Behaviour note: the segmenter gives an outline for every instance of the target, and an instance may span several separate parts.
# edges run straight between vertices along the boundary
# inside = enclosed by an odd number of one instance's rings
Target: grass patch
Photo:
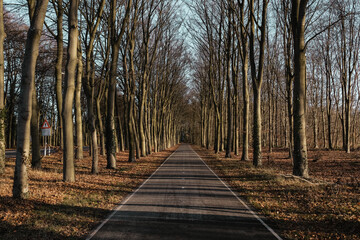
[[[139,160],[135,163],[127,163],[128,154],[125,152],[117,154],[117,169],[113,170],[106,169],[106,158],[99,155],[99,163],[100,173],[96,175],[91,174],[91,157],[87,156],[82,160],[76,160],[76,183],[63,183],[62,178],[62,152],[58,152],[42,159],[42,170],[28,170],[29,178],[30,197],[25,200],[14,199],[11,197],[15,159],[6,159],[6,174],[0,177],[0,239],[57,239],[74,240],[83,239],[99,222],[103,220],[121,200],[135,189],[157,169],[160,165],[177,147],[174,147],[165,151],[152,154]]]
[[[216,173],[255,208],[269,219],[272,224],[278,229],[283,237],[287,239],[360,239],[360,193],[358,181],[360,176],[358,163],[359,159],[351,157],[339,152],[331,153],[322,153],[321,158],[309,165],[315,169],[311,174],[313,182],[318,182],[315,176],[319,176],[320,180],[328,182],[325,184],[313,184],[294,178],[285,178],[282,174],[291,174],[291,160],[286,160],[285,156],[277,156],[276,154],[287,154],[286,152],[274,154],[273,160],[261,168],[254,168],[250,162],[240,162],[240,156],[236,156],[230,159],[224,157],[224,153],[214,154],[208,150],[194,146],[193,147],[198,153]],[[336,160],[329,158],[331,154],[343,157]],[[310,156],[318,157],[319,153],[315,154],[310,152]]]

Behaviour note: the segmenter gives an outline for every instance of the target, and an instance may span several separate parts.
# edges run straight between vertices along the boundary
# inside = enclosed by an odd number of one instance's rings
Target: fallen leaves
[[[226,180],[230,186],[252,205],[268,217],[271,222],[275,223],[280,233],[287,239],[360,239],[360,207],[359,203],[360,195],[360,160],[357,153],[348,154],[338,151],[309,151],[309,166],[313,184],[301,181],[297,179],[279,177],[279,174],[291,174],[292,170],[291,160],[287,158],[288,153],[284,151],[276,151],[271,154],[271,162],[264,161],[264,168],[253,168],[250,162],[242,162],[238,156],[231,159],[225,158],[223,153],[217,155],[205,149],[194,147],[202,158],[216,171],[219,176]],[[315,162],[311,161],[314,157],[319,159]]]
[[[42,159],[42,170],[28,170],[29,179],[30,197],[25,200],[12,199],[11,195],[13,180],[14,159],[6,159],[6,174],[0,178],[0,239],[83,239],[100,221],[106,217],[109,213],[126,195],[130,193],[155,171],[160,164],[177,148],[177,146],[162,152],[155,153],[147,157],[142,158],[135,163],[127,163],[127,152],[117,154],[118,169],[112,170],[106,169],[106,160],[104,156],[99,156],[100,173],[96,175],[91,174],[91,157],[87,156],[82,160],[76,160],[76,183],[66,183],[62,181],[62,155],[61,151],[46,157]]]

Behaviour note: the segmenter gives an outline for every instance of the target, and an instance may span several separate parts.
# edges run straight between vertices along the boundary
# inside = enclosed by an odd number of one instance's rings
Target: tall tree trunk
[[[37,100],[36,91],[34,91],[32,95],[32,106],[31,127],[31,141],[32,157],[31,164],[32,168],[39,169],[41,168],[41,163],[40,146],[39,125],[39,112]],[[35,87],[35,80],[33,83],[33,89],[37,89]]]
[[[104,127],[102,115],[101,108],[101,102],[102,96],[99,96],[103,94],[99,93],[98,94],[96,98],[96,111],[98,126],[100,138],[100,154],[101,156],[105,156],[105,140]]]
[[[314,135],[314,148],[317,149],[319,148],[318,143],[318,116],[316,108],[314,111],[314,117],[313,115],[314,119],[313,133]]]
[[[327,125],[328,133],[327,131],[328,137],[328,149],[331,150],[333,149],[332,138],[332,127],[331,129],[332,118],[331,113],[332,115],[332,106],[331,81],[331,77],[332,69],[331,71],[330,52],[330,36],[331,38],[330,27],[327,32],[327,40],[325,48],[325,63],[326,83],[326,107],[327,121]]]
[[[95,81],[93,73],[95,69],[91,66],[94,64],[93,50],[95,45],[94,43],[97,31],[98,26],[99,26],[105,4],[105,0],[102,0],[96,13],[96,17],[94,17],[95,20],[92,25],[88,25],[89,29],[87,29],[88,33],[88,42],[84,41],[84,43],[86,46],[86,56],[85,75],[83,83],[84,92],[85,92],[87,100],[87,104],[88,112],[87,110],[88,124],[88,128],[90,132],[90,153],[92,157],[92,173],[97,175],[98,171],[98,164],[99,156],[97,135],[96,122],[96,118],[94,110],[96,106],[95,99]]]
[[[227,139],[226,152],[225,157],[227,158],[231,158],[231,152],[232,140],[233,134],[232,111],[231,90],[231,78],[230,74],[231,62],[230,56],[232,35],[231,28],[231,23],[229,20],[227,32],[228,30],[227,37],[227,50],[226,55],[227,53],[226,59],[227,63],[226,64],[227,69],[226,70],[227,93]],[[231,18],[231,13],[229,15]],[[230,8],[229,11],[231,11]]]
[[[111,66],[110,71],[109,83],[108,88],[107,106],[106,129],[106,141],[107,163],[107,169],[116,169],[115,146],[115,121],[114,116],[115,112],[116,90],[116,75],[119,51],[119,47],[117,45],[113,45]]]
[[[63,110],[62,114],[64,123],[63,131],[64,137],[64,151],[63,158],[64,156],[63,175],[63,180],[67,182],[75,182],[74,150],[73,131],[73,117],[72,112],[74,99],[75,85],[76,73],[78,45],[78,16],[77,18],[79,0],[71,0],[70,2],[68,23],[69,29],[68,41],[69,43],[67,53],[67,64],[65,74],[65,93],[63,105]]]
[[[261,35],[259,43],[259,61],[258,66],[256,69],[255,56],[255,21],[254,0],[250,0],[250,17],[251,29],[249,38],[250,42],[250,62],[254,96],[253,126],[253,166],[262,166],[262,151],[261,146],[262,142],[261,139],[262,135],[261,124],[261,90],[263,79],[263,75],[264,55],[266,39],[266,25],[267,7],[268,1],[264,0],[262,5],[261,24],[260,29]]]
[[[36,2],[36,6],[32,20],[28,32],[25,48],[25,53],[22,68],[22,73],[20,89],[19,108],[17,134],[17,143],[16,158],[13,189],[13,197],[18,198],[27,198],[29,190],[28,187],[27,164],[29,164],[30,142],[30,127],[32,108],[33,83],[35,80],[35,73],[36,63],[39,51],[39,44],[47,7],[48,3],[48,0],[40,0]]]
[[[119,100],[120,102],[119,96],[115,101],[117,119],[118,124],[118,128],[119,149],[121,152],[125,151],[124,134],[123,125],[120,114],[120,105]]]
[[[247,41],[248,40],[244,39],[245,43],[243,43],[243,54],[242,74],[243,78],[243,119],[242,124],[243,122],[242,141],[243,141],[242,146],[242,155],[241,160],[243,161],[247,161],[249,160],[248,156],[249,138],[249,97],[248,76],[248,62],[247,45]]]
[[[133,117],[134,119],[133,114],[134,98],[132,95],[130,98],[128,110],[128,119],[129,143],[129,157],[128,161],[130,162],[134,162],[136,161],[135,158],[136,144],[133,122]]]
[[[3,16],[4,18],[3,9],[3,0],[0,0],[0,175],[2,175],[5,171],[5,152],[6,148],[5,125],[5,120],[6,116],[5,112],[4,95],[4,40],[6,36],[6,34],[4,30],[4,21]]]
[[[269,82],[268,85],[269,85],[268,94],[268,101],[269,113],[268,125],[269,123],[268,132],[268,141],[269,153],[273,152],[272,151],[273,143],[273,133],[272,129],[273,123],[273,117],[274,113],[273,111],[275,103],[274,104],[273,93],[273,86],[270,85],[273,83]],[[269,75],[270,77],[270,74]],[[271,82],[271,79],[270,80]]]
[[[63,47],[64,49],[63,42],[63,12],[64,14],[63,1],[61,0],[57,0],[57,34],[56,38],[57,46],[57,55],[55,68],[56,84],[56,101],[58,112],[58,128],[60,128],[59,134],[60,146],[61,150],[63,147],[63,120],[62,116],[63,100],[63,94],[62,90],[63,76],[62,68],[63,62]]]
[[[305,44],[305,21],[307,0],[292,0],[292,12],[291,14],[293,39],[294,43],[294,87],[293,91],[294,115],[294,151],[293,158],[294,156],[293,174],[302,177],[309,177],[308,168],[307,150],[306,133],[306,67]]]
[[[3,0],[0,0],[0,175],[2,175],[5,171],[5,148],[6,144],[5,129],[5,120],[6,114],[5,115],[4,93],[4,40],[6,36],[6,34],[4,30]]]
[[[81,91],[82,85],[83,69],[82,54],[80,40],[78,45],[78,49],[77,74],[77,78],[75,92],[75,108],[76,130],[76,140],[77,146],[76,155],[76,159],[83,159],[83,136],[82,119],[81,98]]]
[[[107,168],[114,169],[116,168],[115,149],[116,148],[115,139],[116,135],[115,130],[115,123],[114,116],[115,112],[116,90],[116,85],[117,67],[121,40],[126,28],[125,28],[130,15],[130,11],[132,4],[132,0],[128,1],[126,11],[124,18],[122,22],[121,30],[119,34],[115,33],[118,31],[115,28],[117,8],[116,5],[117,1],[111,0],[110,32],[112,51],[112,55],[110,71],[109,82],[107,103],[108,105],[107,109],[106,128],[106,139],[107,161]]]

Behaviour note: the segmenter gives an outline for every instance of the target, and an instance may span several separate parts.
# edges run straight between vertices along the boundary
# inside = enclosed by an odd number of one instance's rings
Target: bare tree
[[[4,93],[4,40],[6,36],[6,34],[4,30],[4,19],[3,6],[3,2],[4,1],[0,0],[0,176],[5,170],[5,144],[6,140],[5,135],[5,114]]]
[[[95,108],[95,81],[94,72],[95,70],[93,66],[95,64],[94,55],[94,43],[96,39],[96,35],[100,21],[102,17],[103,11],[105,4],[105,0],[102,0],[97,7],[96,1],[83,1],[82,6],[83,10],[90,10],[82,12],[85,18],[86,24],[86,36],[83,35],[82,42],[85,46],[85,65],[83,81],[83,87],[87,101],[87,116],[88,128],[90,132],[92,163],[92,173],[97,174],[99,170],[98,167],[98,160],[99,156],[98,149],[98,143],[97,136]]]
[[[76,69],[78,58],[77,59],[78,47],[78,12],[79,0],[70,0],[69,12],[68,25],[69,29],[68,38],[67,61],[65,75],[65,93],[63,105],[63,111],[62,113],[64,124],[63,132],[64,136],[64,156],[63,165],[64,169],[63,174],[63,180],[67,182],[75,182],[74,150],[73,131],[73,116],[72,112],[74,99],[75,82],[76,74]]]
[[[293,92],[294,114],[294,154],[293,174],[298,176],[309,177],[308,168],[306,133],[306,77],[305,34],[305,25],[306,9],[308,0],[292,0],[291,17],[292,32],[294,45],[293,44],[294,52],[294,87]]]
[[[48,0],[37,0],[35,9],[28,33],[25,50],[25,54],[22,67],[21,91],[20,95],[18,120],[17,137],[17,149],[15,170],[14,175],[13,196],[17,198],[26,198],[28,195],[28,186],[27,165],[29,162],[30,138],[30,126],[32,105],[33,81],[35,81],[35,73],[36,61],[38,56],[40,39],[48,3]]]
[[[119,50],[122,38],[125,32],[126,26],[128,22],[132,5],[132,0],[127,3],[126,9],[122,23],[119,34],[116,30],[116,18],[117,8],[116,1],[112,0],[111,3],[111,11],[110,28],[112,52],[111,61],[110,74],[109,79],[107,105],[108,105],[107,109],[106,132],[106,137],[107,145],[106,143],[107,153],[107,168],[112,168],[113,170],[116,166],[115,151],[115,121],[114,117],[115,113],[116,89],[117,66],[118,62],[119,54]]]
[[[82,119],[81,98],[82,79],[83,75],[83,63],[81,45],[80,41],[79,39],[77,58],[78,56],[77,69],[76,87],[75,90],[75,108],[76,130],[76,144],[77,148],[76,153],[76,158],[79,159],[83,159],[83,138]]]
[[[250,0],[249,10],[250,18],[250,33],[249,37],[250,43],[250,57],[251,75],[253,86],[254,99],[253,122],[253,165],[256,166],[262,166],[262,156],[261,143],[262,145],[261,137],[262,133],[261,126],[261,90],[263,79],[264,57],[265,53],[266,39],[266,28],[267,10],[268,0],[263,0],[262,5],[262,10],[261,19],[257,19],[256,22],[261,22],[258,31],[260,31],[259,50],[258,65],[256,68],[255,47],[255,36],[257,35],[255,31],[255,16],[257,16],[254,7],[254,0]]]

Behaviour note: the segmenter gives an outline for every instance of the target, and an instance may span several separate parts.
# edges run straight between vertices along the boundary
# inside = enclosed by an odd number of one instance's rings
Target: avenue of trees
[[[40,146],[46,139],[40,136],[40,127],[45,118],[52,126],[52,136],[46,137],[47,142],[63,150],[63,181],[76,182],[75,161],[83,158],[83,146],[89,146],[92,162],[92,174],[99,174],[99,155],[106,156],[108,169],[116,169],[116,152],[128,150],[130,162],[174,145],[181,141],[191,141],[216,152],[225,151],[228,158],[239,154],[244,162],[250,160],[249,154],[251,150],[253,166],[261,166],[264,151],[272,152],[273,148],[285,148],[293,162],[293,175],[309,177],[307,148],[342,149],[348,153],[359,146],[360,108],[359,58],[360,40],[360,3],[356,0],[175,0],[22,0],[4,7],[0,0],[0,99],[0,175],[5,167],[5,148],[17,148],[13,197],[26,198],[29,192],[27,168],[41,168]]]
[[[359,146],[359,109],[360,93],[359,78],[360,20],[359,16],[360,4],[357,0],[233,0],[211,1],[198,0],[187,3],[193,14],[189,26],[192,35],[195,52],[193,77],[198,99],[198,106],[201,110],[198,116],[198,136],[192,139],[204,147],[213,148],[215,152],[226,151],[226,157],[231,157],[232,152],[237,155],[241,154],[241,160],[248,160],[249,145],[253,153],[253,166],[260,166],[262,162],[262,153],[266,151],[271,152],[274,147],[288,149],[290,158],[293,158],[293,174],[304,177],[309,177],[307,154],[307,148],[343,149],[346,153]]]
[[[13,11],[9,11],[1,5],[0,38],[3,42],[1,52],[5,60],[1,60],[2,91],[5,95],[0,98],[1,116],[1,150],[0,171],[4,170],[5,147],[10,148],[16,147],[16,163],[14,179],[13,197],[26,198],[29,192],[27,168],[41,168],[40,147],[45,138],[40,135],[40,127],[46,118],[52,127],[52,136],[46,137],[48,142],[63,149],[63,180],[69,182],[76,181],[75,160],[83,158],[83,146],[89,146],[92,159],[92,174],[99,174],[99,155],[106,155],[108,169],[116,169],[116,152],[128,150],[130,162],[174,145],[180,141],[183,122],[187,120],[181,115],[187,104],[188,92],[186,84],[189,59],[183,39],[177,32],[182,23],[177,14],[177,3],[169,0],[98,1],[94,0],[85,1],[73,0],[68,1],[56,0],[28,0],[8,5],[13,9],[24,14],[23,20]]]

